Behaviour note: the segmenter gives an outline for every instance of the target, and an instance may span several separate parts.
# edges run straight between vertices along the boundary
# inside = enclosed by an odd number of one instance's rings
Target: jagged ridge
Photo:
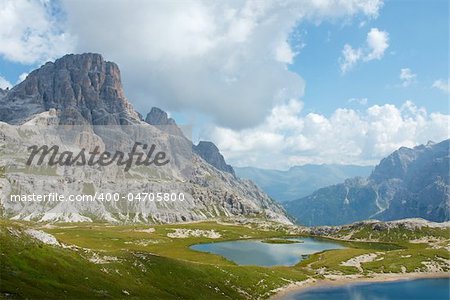
[[[436,144],[430,143],[412,148],[402,147],[381,161],[368,178],[358,178],[348,179],[344,183],[320,189],[309,196],[290,202],[286,203],[285,207],[301,223],[307,225],[339,225],[372,218],[389,221],[398,219],[418,217],[437,222],[449,221],[450,190],[449,177],[449,150],[450,140],[446,140]]]

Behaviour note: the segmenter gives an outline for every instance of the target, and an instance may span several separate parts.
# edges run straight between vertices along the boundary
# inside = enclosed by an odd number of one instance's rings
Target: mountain
[[[177,125],[174,119],[170,118],[169,118],[167,113],[161,109],[156,107],[152,107],[150,112],[146,115],[145,122],[158,128],[170,134],[175,135],[183,136],[183,132],[182,131]]]
[[[234,168],[226,163],[224,158],[215,144],[211,142],[205,141],[199,141],[198,145],[194,145],[193,149],[194,153],[198,154],[201,157],[207,162],[216,168],[220,170],[231,174],[235,176]]]
[[[174,119],[170,118],[169,118],[167,113],[161,109],[156,107],[152,107],[150,112],[146,115],[145,122],[146,122],[151,125],[156,125],[156,126],[160,125],[165,126],[176,126],[176,123]]]
[[[254,168],[255,167],[234,167],[237,177],[250,179],[260,187],[272,198],[280,202],[294,200],[308,195],[320,188],[341,182],[348,178],[359,176],[368,176],[374,167],[368,166],[344,165],[333,165],[329,164],[315,165],[310,164],[301,166],[295,166],[286,171]]]
[[[154,108],[147,116],[146,121],[135,111],[125,95],[121,82],[119,68],[115,63],[105,61],[100,54],[87,53],[79,55],[67,55],[53,62],[49,62],[29,74],[25,80],[10,90],[1,90],[0,97],[0,212],[5,217],[25,220],[73,222],[86,221],[170,223],[225,217],[261,218],[286,223],[290,223],[283,209],[250,181],[235,178],[231,173],[215,167],[214,163],[220,153],[217,147],[208,146],[215,153],[210,163],[193,150],[193,145],[164,111]],[[128,172],[119,164],[94,164],[82,163],[78,166],[70,165],[69,155],[100,149],[109,153],[131,153],[136,142],[150,144],[159,149],[168,157],[166,164],[159,167],[145,167],[141,165],[132,165]],[[31,165],[24,165],[29,157],[29,147],[57,145],[64,149],[66,157],[54,165],[41,165],[33,160]],[[48,195],[57,193],[61,196],[88,196],[95,201],[44,201],[18,201],[10,195]],[[140,201],[142,196],[163,195],[165,199]],[[108,193],[118,197],[117,201],[109,201],[103,197]],[[169,125],[177,131],[161,130],[160,125]],[[180,197],[172,201],[169,196]]]
[[[365,178],[359,177],[348,179],[343,183],[319,189],[307,197],[285,203],[285,207],[289,213],[297,219],[299,223],[307,225],[339,225],[367,219],[375,219],[387,221],[408,218],[421,218],[432,221],[441,222],[449,220],[450,197],[449,152],[450,140],[446,140],[436,144],[432,142],[412,148],[403,147],[397,150],[387,157],[381,160],[369,177]]]
[[[81,55],[67,55],[53,62],[48,62],[38,69],[31,72],[25,80],[10,90],[0,98],[0,121],[12,124],[21,124],[36,114],[55,109],[59,112],[60,123],[72,124],[83,123],[95,125],[116,125],[134,123],[140,119],[139,113],[135,112],[125,95],[121,82],[120,71],[115,63],[104,61],[101,55],[88,53]]]

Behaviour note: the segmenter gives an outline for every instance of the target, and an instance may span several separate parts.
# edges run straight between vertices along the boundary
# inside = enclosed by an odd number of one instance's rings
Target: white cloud
[[[402,86],[405,87],[407,87],[416,79],[417,75],[418,74],[413,73],[411,69],[409,68],[403,68],[400,71],[400,73],[399,77],[402,82]]]
[[[51,1],[2,0],[0,3],[0,55],[10,61],[26,64],[31,64],[56,58],[68,52],[72,49],[72,39],[67,34],[63,32],[62,26],[55,15],[58,13],[55,4]]]
[[[383,57],[386,50],[389,46],[388,40],[389,41],[388,33],[384,31],[380,31],[380,30],[376,28],[372,28],[369,32],[367,36],[367,44],[370,50],[370,51],[364,59],[367,61],[373,60],[375,59],[379,60]]]
[[[293,60],[296,54],[293,52],[289,44],[285,41],[285,42],[280,44],[276,49],[276,60],[278,60],[280,62],[288,64],[292,64],[293,62]]]
[[[16,83],[17,84],[18,84],[25,80],[29,73],[23,73],[21,74],[20,74]]]
[[[450,78],[446,81],[442,79],[435,80],[432,86],[434,88],[438,89],[447,94],[449,93]]]
[[[368,101],[368,98],[352,98],[348,99],[347,103],[352,104],[352,103],[356,103],[363,106],[367,105]]]
[[[386,50],[389,46],[389,34],[385,31],[381,31],[377,28],[373,28],[367,33],[366,45],[362,47],[355,49],[350,45],[345,43],[342,53],[342,57],[339,58],[340,68],[342,73],[344,74],[351,70],[360,60],[364,61],[379,60],[383,57]]]
[[[361,59],[362,55],[362,50],[360,49],[353,49],[349,44],[345,44],[343,49],[342,51],[342,55],[343,57],[340,64],[342,73],[346,73],[348,71]]]
[[[429,140],[440,141],[449,137],[448,127],[450,116],[438,113],[428,113],[424,108],[418,107],[410,101],[406,101],[400,108],[389,104],[372,106],[361,112],[351,109],[338,109],[329,117],[315,113],[301,115],[302,103],[297,100],[292,100],[287,104],[274,107],[264,123],[256,127],[238,131],[220,127],[214,127],[204,136],[216,142],[229,162],[237,166],[245,166],[249,165],[269,168],[284,169],[294,165],[309,163],[342,163],[375,164],[383,157],[402,146],[407,146],[411,147]]]
[[[12,86],[12,85],[9,81],[4,78],[5,77],[0,76],[0,88],[2,89],[11,88]]]
[[[242,128],[261,123],[274,105],[303,95],[304,83],[299,75],[288,70],[287,65],[292,63],[298,51],[288,43],[289,34],[301,21],[319,22],[361,14],[371,18],[376,17],[382,4],[379,0],[345,0],[229,1],[136,1],[131,5],[125,2],[100,0],[91,2],[87,6],[84,1],[62,0],[68,19],[68,34],[77,38],[77,52],[100,52],[108,59],[117,62],[121,67],[125,86],[131,100],[140,111],[145,112],[155,105],[171,111],[197,111],[209,116],[220,125],[236,128]]]

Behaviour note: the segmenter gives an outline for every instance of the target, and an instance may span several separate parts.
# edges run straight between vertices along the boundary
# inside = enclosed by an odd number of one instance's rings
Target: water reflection
[[[281,265],[286,266],[291,266],[296,264],[311,254],[330,249],[340,249],[344,248],[342,245],[332,242],[310,238],[298,238],[290,240],[298,240],[300,243],[284,244],[275,244],[265,243],[260,240],[251,240],[233,241],[214,243],[193,245],[190,249],[221,255],[239,265],[248,265],[271,266]]]

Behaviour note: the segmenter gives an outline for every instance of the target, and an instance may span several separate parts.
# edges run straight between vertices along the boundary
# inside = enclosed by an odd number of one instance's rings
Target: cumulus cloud
[[[366,56],[364,59],[368,61],[376,59],[378,60],[382,58],[383,57],[386,50],[389,46],[388,42],[389,38],[388,37],[388,33],[384,31],[380,31],[380,30],[376,28],[372,28],[369,32],[367,36],[367,45],[370,51]]]
[[[0,88],[2,89],[11,88],[12,86],[12,85],[9,81],[4,78],[5,77],[0,76]]]
[[[302,97],[305,84],[300,76],[287,68],[288,64],[292,63],[297,53],[288,41],[291,32],[299,22],[319,22],[341,18],[349,18],[358,14],[371,18],[376,17],[382,4],[380,0],[337,0],[238,1],[134,1],[132,6],[128,2],[99,0],[86,5],[85,1],[62,0],[63,8],[67,15],[68,34],[77,38],[77,52],[89,51],[103,53],[107,59],[115,61],[120,65],[129,97],[138,109],[145,113],[153,104],[172,111],[194,110],[209,116],[222,126],[241,128],[252,126],[263,121],[272,107],[291,98]]]
[[[302,114],[302,101],[292,100],[287,104],[274,107],[264,123],[256,127],[238,131],[220,127],[214,127],[204,135],[216,142],[228,161],[237,166],[255,166],[279,169],[284,169],[294,165],[309,163],[342,163],[375,164],[383,157],[402,146],[407,146],[411,147],[429,140],[440,141],[449,137],[448,127],[450,116],[438,113],[428,113],[424,108],[418,107],[410,101],[406,101],[400,108],[390,104],[370,106],[364,111],[358,111],[351,109],[338,109],[329,117],[315,113]]]
[[[389,46],[389,34],[385,31],[381,31],[377,28],[372,28],[367,35],[366,43],[363,47],[355,48],[348,44],[345,44],[342,51],[342,55],[339,60],[341,72],[344,74],[354,67],[360,60],[364,61],[379,60],[383,57],[386,50]]]
[[[446,81],[442,79],[439,79],[433,82],[432,87],[438,89],[447,94],[449,93],[449,91],[450,79],[446,79],[448,80]]]
[[[400,74],[399,77],[402,83],[401,83],[403,87],[407,87],[412,83],[413,83],[417,76],[417,74],[413,73],[411,69],[409,68],[403,68],[400,70]]]
[[[4,0],[0,2],[0,56],[10,61],[27,64],[39,63],[47,60],[56,58],[72,50],[73,42],[70,36],[63,32],[62,24],[59,20],[57,6],[51,1]]]

